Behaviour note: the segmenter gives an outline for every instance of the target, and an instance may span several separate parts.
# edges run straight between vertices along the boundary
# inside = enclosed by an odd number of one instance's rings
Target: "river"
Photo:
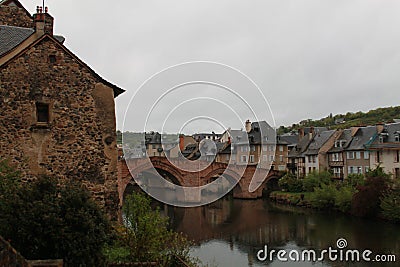
[[[400,225],[393,224],[377,220],[369,220],[356,218],[336,213],[322,213],[300,208],[278,205],[267,200],[239,200],[228,197],[207,206],[195,208],[169,208],[164,211],[171,219],[173,228],[187,235],[195,244],[192,248],[192,255],[199,258],[203,263],[212,266],[230,267],[235,266],[308,266],[314,266],[400,266]],[[305,250],[316,250],[317,260],[322,250],[330,248],[337,249],[338,260],[330,261],[328,255],[324,255],[324,260],[314,262],[293,260]],[[347,240],[347,247],[341,248],[344,256],[347,250],[359,250],[361,261],[349,263],[345,261],[345,256],[340,260],[336,241],[341,238]],[[365,257],[373,260],[376,254],[387,255],[392,254],[396,256],[397,263],[376,263],[362,261],[362,252],[367,249],[372,251],[371,256]],[[276,253],[269,258],[270,250],[285,250],[287,262],[278,259]],[[257,253],[265,248],[267,246],[267,259],[260,261],[257,257]],[[265,255],[264,251],[259,254],[261,258]]]

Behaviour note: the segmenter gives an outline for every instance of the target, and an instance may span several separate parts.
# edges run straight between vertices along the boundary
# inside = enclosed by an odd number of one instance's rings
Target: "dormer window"
[[[383,143],[384,141],[384,139],[382,135],[380,135],[379,138],[379,143]]]
[[[395,137],[395,142],[400,142],[400,135],[398,134],[396,134]]]
[[[44,103],[36,102],[36,114],[37,122],[40,123],[49,123],[49,104]]]

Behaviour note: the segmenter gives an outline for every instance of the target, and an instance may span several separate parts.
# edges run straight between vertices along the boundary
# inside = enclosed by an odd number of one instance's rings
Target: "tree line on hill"
[[[324,118],[317,120],[308,119],[292,125],[288,127],[284,126],[280,126],[278,130],[279,134],[287,133],[292,131],[296,131],[300,128],[305,127],[327,127],[330,129],[344,129],[349,128],[353,126],[361,126],[374,125],[378,123],[393,123],[395,119],[400,119],[400,106],[393,107],[387,107],[371,110],[367,112],[362,112],[360,111],[355,113],[349,112],[345,114],[339,114],[335,115],[331,114]]]

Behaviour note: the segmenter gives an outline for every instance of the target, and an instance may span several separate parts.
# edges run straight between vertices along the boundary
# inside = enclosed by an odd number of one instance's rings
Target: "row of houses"
[[[400,178],[400,165],[399,158],[400,144],[399,140],[400,130],[400,123],[393,123],[391,124],[378,124],[374,126],[356,127],[340,130],[330,130],[323,128],[310,128],[310,132],[305,133],[301,129],[298,134],[299,140],[293,149],[290,150],[287,156],[287,169],[298,177],[303,177],[311,172],[328,170],[332,172],[335,178],[342,179],[347,177],[351,174],[366,174],[369,170],[381,166],[386,173],[393,174],[393,178]]]
[[[363,174],[379,166],[396,178],[400,178],[400,123],[384,124],[378,124],[373,126],[353,127],[349,129],[331,130],[324,127],[314,127],[302,128],[297,132],[280,135],[276,135],[275,131],[266,121],[254,122],[246,121],[244,130],[227,129],[223,134],[208,133],[196,134],[192,136],[178,135],[174,137],[152,132],[146,133],[144,145],[138,147],[134,157],[157,156],[163,156],[171,158],[178,158],[183,157],[193,160],[199,159],[239,165],[257,165],[261,168],[271,168],[275,170],[291,172],[300,179],[313,172],[326,171],[331,171],[335,179],[343,179],[352,174]]]

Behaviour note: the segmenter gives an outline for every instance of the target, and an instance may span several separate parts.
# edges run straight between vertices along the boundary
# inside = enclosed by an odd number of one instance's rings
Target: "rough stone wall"
[[[15,267],[31,267],[31,265],[25,260],[23,256],[22,256],[6,241],[0,236],[0,266]]]
[[[20,168],[25,180],[34,179],[40,175],[50,175],[58,177],[62,180],[75,179],[85,184],[99,203],[105,206],[109,213],[115,215],[118,208],[117,177],[117,157],[114,100],[112,89],[99,82],[91,72],[49,38],[45,38],[39,43],[6,65],[0,67],[0,138],[0,157],[7,157]],[[36,102],[49,103],[50,120],[47,125],[38,124],[36,116]],[[50,63],[49,55],[56,55],[56,63]]]
[[[0,5],[0,25],[5,25],[23,27],[33,28],[33,23],[32,18],[28,15],[24,9],[16,7],[17,6],[10,6]]]

